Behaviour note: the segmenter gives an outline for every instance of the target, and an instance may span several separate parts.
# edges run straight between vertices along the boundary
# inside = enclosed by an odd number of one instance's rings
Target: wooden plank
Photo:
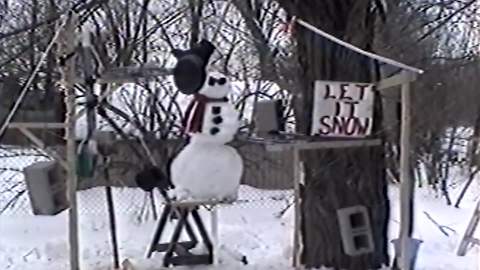
[[[169,261],[172,265],[176,266],[181,265],[207,265],[212,264],[211,259],[209,255],[183,255],[181,256],[176,256],[172,257]]]
[[[152,240],[147,252],[146,258],[150,258],[153,252],[157,250],[158,252],[158,245],[160,240],[166,224],[170,215],[171,215],[172,209],[171,205],[165,205],[163,210],[159,221],[157,226]],[[160,250],[163,251],[165,250]]]
[[[178,242],[176,246],[175,244],[174,250],[175,254],[179,255],[180,256],[192,256],[193,254],[189,252],[189,250],[184,246],[179,243]]]
[[[20,128],[39,129],[62,129],[66,127],[65,123],[60,123],[62,122],[57,123],[53,122],[50,123],[46,122],[13,122],[9,124],[8,128]]]
[[[211,216],[210,224],[211,228],[211,234],[213,250],[213,264],[215,265],[219,264],[219,249],[220,251],[219,244],[219,231],[218,212],[218,208],[214,205],[213,208],[210,212]]]
[[[376,87],[379,90],[385,90],[396,86],[400,86],[403,84],[410,83],[416,80],[417,75],[409,72],[402,72],[398,74],[387,78],[377,82]]]
[[[164,256],[164,261],[162,266],[167,267],[171,264],[171,260],[173,256],[175,250],[175,246],[178,242],[181,232],[182,231],[188,216],[190,210],[185,209],[181,209],[179,219],[174,229],[173,233],[169,242],[167,250]]]
[[[410,172],[410,141],[411,129],[410,125],[411,121],[411,111],[410,107],[411,99],[410,83],[403,83],[401,91],[402,100],[401,105],[401,127],[400,150],[400,178],[401,182],[400,197],[400,230],[399,237],[401,245],[400,254],[400,262],[403,267],[402,270],[410,270],[410,259],[402,254],[408,254],[409,242],[411,238],[411,233],[410,229],[412,221],[414,184],[409,174]],[[407,77],[407,72],[403,72]]]
[[[70,204],[68,215],[68,225],[70,270],[80,270],[80,265],[79,260],[80,256],[79,247],[78,222],[77,195],[76,191],[77,187],[76,156],[75,127],[75,96],[74,81],[76,76],[75,67],[75,60],[76,56],[74,53],[73,56],[67,59],[65,65],[61,66],[62,74],[62,83],[65,90],[64,99],[66,106],[65,127],[66,151],[68,169],[67,172],[68,192]],[[61,31],[57,52],[61,56],[65,56],[69,55],[75,51],[77,43],[77,39],[78,15],[73,12],[66,17],[65,26]]]
[[[475,231],[478,225],[478,223],[480,219],[479,208],[480,210],[480,201],[479,201],[476,206],[476,207],[462,238],[456,253],[458,257],[459,256],[465,256],[469,245],[469,239],[472,239]]]
[[[25,128],[18,128],[22,133],[22,134],[35,144],[36,146],[40,148],[57,161],[58,161],[61,166],[66,170],[70,170],[69,169],[67,162],[56,152],[52,150],[50,150],[45,146],[44,142],[27,129]]]
[[[186,249],[191,249],[197,245],[197,243],[193,241],[183,241],[176,244],[179,245]],[[167,251],[169,244],[170,243],[162,243],[154,246],[154,250],[158,252],[162,252]]]
[[[103,73],[97,81],[97,82],[102,84],[111,83],[133,83],[141,81],[155,80],[161,77],[169,76],[173,74],[173,70],[160,66],[153,64],[148,64],[141,66],[134,66],[120,67],[109,70]]]
[[[466,240],[471,243],[476,245],[480,245],[480,239],[474,238],[472,237]]]
[[[231,204],[235,201],[227,201],[209,200],[184,200],[180,201],[173,201],[163,204],[169,204],[175,207],[186,207],[193,208],[199,206],[214,206],[222,204]]]
[[[287,151],[293,148],[297,148],[299,150],[311,150],[329,148],[340,148],[357,147],[374,146],[381,145],[382,141],[379,139],[354,139],[350,140],[346,140],[330,141],[295,141],[291,143],[266,144],[266,151]]]
[[[300,169],[300,156],[299,149],[294,147],[293,149],[294,183],[294,220],[293,243],[293,267],[295,268],[299,267],[301,263],[300,261],[301,251],[300,247],[301,237],[301,220],[300,183],[301,174]]]

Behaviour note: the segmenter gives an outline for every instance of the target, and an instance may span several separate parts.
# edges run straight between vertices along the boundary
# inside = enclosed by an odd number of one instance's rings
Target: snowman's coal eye
[[[210,86],[214,86],[216,81],[216,79],[212,77],[209,77],[208,84]]]
[[[223,85],[226,84],[227,81],[226,78],[221,78],[217,80],[217,81],[219,85]]]
[[[209,77],[208,84],[210,86],[214,86],[216,84],[221,85],[225,85],[227,81],[226,78],[223,77],[218,79],[213,77]]]

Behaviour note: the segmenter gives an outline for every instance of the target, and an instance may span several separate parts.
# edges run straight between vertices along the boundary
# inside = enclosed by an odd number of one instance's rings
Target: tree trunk
[[[300,262],[310,269],[323,266],[338,269],[362,270],[379,268],[388,264],[388,248],[387,229],[389,214],[389,203],[387,193],[384,150],[383,146],[376,147],[348,148],[303,152],[302,156],[305,166],[305,185],[302,189],[302,227],[303,251]],[[298,25],[295,30],[300,69],[299,78],[302,78],[300,89],[299,104],[296,111],[298,127],[302,132],[308,132],[310,128],[313,93],[313,81],[318,80],[369,82],[373,80],[373,64],[371,60],[338,46],[306,29]],[[370,51],[373,39],[374,18],[370,12],[370,3],[366,0],[350,0],[298,1],[294,3],[285,0],[280,2],[290,13],[340,38]],[[343,250],[337,215],[337,209],[363,204],[368,210],[375,248],[373,253],[356,256],[348,256]],[[374,129],[375,137],[380,137],[381,115],[381,103],[377,94],[374,115]]]

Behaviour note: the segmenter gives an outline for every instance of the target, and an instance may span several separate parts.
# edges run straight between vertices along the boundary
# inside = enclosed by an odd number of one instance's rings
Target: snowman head
[[[231,89],[230,82],[226,76],[221,73],[217,72],[209,72],[204,83],[202,87],[198,92],[198,93],[203,95],[209,98],[213,98],[218,99],[223,98],[227,96]]]

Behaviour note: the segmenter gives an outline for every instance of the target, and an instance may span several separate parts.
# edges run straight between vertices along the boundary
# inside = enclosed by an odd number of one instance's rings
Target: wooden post
[[[400,266],[402,270],[410,270],[409,243],[411,239],[413,222],[413,201],[414,185],[413,180],[410,175],[410,148],[411,126],[411,113],[410,109],[411,95],[410,82],[406,82],[402,84],[401,93],[401,129],[400,148],[400,177],[401,181],[400,198]],[[407,77],[411,74],[407,71],[402,71]]]
[[[462,237],[456,253],[457,256],[465,256],[467,252],[468,248],[472,243],[478,245],[479,243],[478,239],[474,238],[474,235],[477,227],[480,220],[480,201],[478,201],[468,225]],[[480,269],[480,264],[479,267]]]
[[[114,204],[111,184],[110,180],[109,167],[108,169],[109,163],[109,157],[103,156],[104,173],[104,177],[106,181],[105,191],[107,202],[107,209],[109,217],[110,233],[112,244],[113,260],[114,270],[120,269],[118,246],[118,241],[116,233],[117,231],[116,227],[115,210]]]
[[[77,199],[76,196],[77,185],[76,162],[75,121],[75,91],[74,87],[75,75],[75,56],[74,52],[76,47],[76,30],[78,19],[76,14],[70,12],[66,26],[61,30],[62,32],[59,42],[59,49],[60,57],[71,56],[65,60],[62,70],[64,89],[64,97],[66,105],[65,129],[66,149],[66,158],[68,166],[67,175],[68,191],[70,207],[69,210],[69,235],[70,257],[70,270],[79,270],[79,256],[78,225]]]
[[[301,234],[301,216],[300,193],[300,177],[301,179],[299,150],[295,145],[292,149],[293,155],[294,182],[294,227],[293,255],[293,267],[297,270],[301,265],[300,258],[301,248],[300,250]]]
[[[219,262],[219,250],[220,250],[219,246],[218,215],[218,210],[216,205],[214,205],[211,211],[211,230],[213,250],[213,264],[218,266]]]

